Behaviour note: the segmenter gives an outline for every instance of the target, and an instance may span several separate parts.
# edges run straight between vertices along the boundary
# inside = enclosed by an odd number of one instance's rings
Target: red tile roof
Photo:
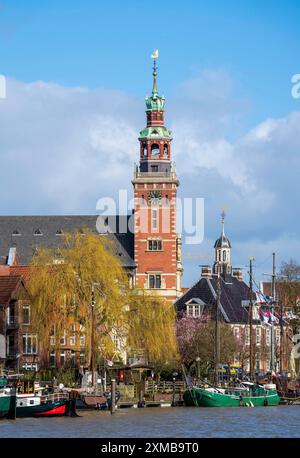
[[[16,275],[21,276],[25,279],[23,280],[28,280],[30,273],[30,266],[21,266],[17,265],[15,266],[10,266],[10,275]]]
[[[21,276],[13,275],[8,275],[6,276],[0,276],[0,305],[6,305],[14,296],[22,282],[22,278]]]

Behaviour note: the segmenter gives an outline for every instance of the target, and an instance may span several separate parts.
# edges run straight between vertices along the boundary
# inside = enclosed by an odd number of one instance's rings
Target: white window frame
[[[271,330],[272,329],[268,328],[266,330],[266,346],[268,346],[268,348],[271,344]]]
[[[158,231],[158,208],[151,208],[151,223],[152,231]]]
[[[84,347],[85,345],[85,335],[80,335],[80,347]]]
[[[256,345],[258,345],[259,346],[261,342],[261,330],[258,326],[256,329]]]
[[[281,332],[280,327],[276,327],[275,334],[276,341],[276,345],[280,345],[281,337]]]
[[[65,346],[66,344],[66,333],[64,330],[64,334],[60,337],[60,345],[61,345]]]
[[[28,333],[24,333],[23,336],[23,354],[28,355],[34,355],[38,354],[38,345],[37,334]],[[25,346],[24,343],[24,339],[25,341]]]
[[[249,326],[245,326],[244,337],[245,345],[248,345],[246,346],[250,345],[250,328]]]
[[[237,337],[238,341],[240,337],[240,331],[239,327],[236,327],[236,325],[233,329],[233,333],[236,339]]]

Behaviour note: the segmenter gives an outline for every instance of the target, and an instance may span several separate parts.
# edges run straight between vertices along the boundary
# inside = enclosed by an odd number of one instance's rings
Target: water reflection
[[[134,409],[124,409],[117,411],[115,415],[102,411],[80,411],[80,418],[48,418],[38,419],[30,418],[0,421],[0,437],[94,437],[98,438],[105,437],[176,437],[180,438],[205,437],[251,437],[255,438],[264,437],[300,437],[300,406],[278,406],[279,407],[243,408],[156,408]]]

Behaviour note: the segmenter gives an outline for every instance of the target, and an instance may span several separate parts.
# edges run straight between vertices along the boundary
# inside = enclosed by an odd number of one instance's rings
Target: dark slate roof
[[[0,305],[6,305],[11,299],[18,288],[22,281],[22,280],[21,276],[16,276],[11,275],[7,276],[0,276]]]
[[[214,248],[231,248],[231,244],[228,238],[223,234],[215,241]]]
[[[231,323],[248,323],[248,311],[241,304],[241,300],[249,300],[249,288],[247,284],[231,276],[230,277],[230,283],[225,281],[221,276],[221,311],[225,321]],[[200,298],[206,305],[214,306],[216,302],[217,281],[217,277],[213,276],[211,279],[202,278],[183,295],[175,303],[178,312],[185,311],[186,303],[193,298]]]
[[[84,229],[88,229],[97,234],[96,223],[99,217],[96,215],[80,215],[54,216],[0,216],[0,263],[5,265],[10,248],[15,245],[20,265],[25,265],[29,264],[36,248],[40,246],[48,247],[59,246],[62,239],[58,233],[79,231]],[[126,228],[129,216],[116,216],[116,230],[112,229],[113,234],[106,232],[111,225],[112,217],[102,217],[108,225],[100,233],[107,233],[107,236],[115,243],[116,253],[120,258],[122,265],[127,268],[134,268],[134,236],[128,229],[126,233],[121,233],[122,227]]]

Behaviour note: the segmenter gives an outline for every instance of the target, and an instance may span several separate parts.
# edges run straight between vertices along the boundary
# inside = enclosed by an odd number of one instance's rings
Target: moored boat
[[[209,388],[195,386],[191,386],[184,392],[183,397],[186,405],[200,407],[239,407],[244,406],[248,407],[269,406],[278,406],[280,399],[276,390],[273,385],[266,385],[264,386],[250,383],[240,384],[240,387],[222,389],[213,387]]]
[[[5,378],[2,382],[3,386],[0,395],[0,411],[3,416],[8,417],[13,414],[14,418],[29,417],[56,416],[75,415],[75,402],[69,399],[69,394],[64,392],[55,392],[49,393],[49,388],[41,387],[38,382],[18,381],[11,383]]]
[[[0,418],[7,417],[5,418],[14,417],[16,399],[15,395],[10,388],[7,388],[7,379],[4,377],[0,377]]]

